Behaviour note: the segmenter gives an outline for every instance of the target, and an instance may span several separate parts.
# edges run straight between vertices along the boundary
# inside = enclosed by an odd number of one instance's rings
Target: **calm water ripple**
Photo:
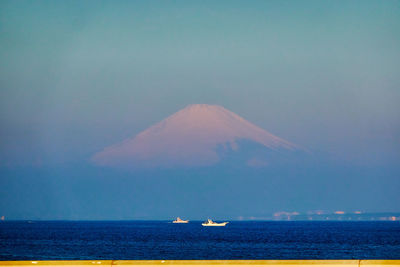
[[[41,260],[130,259],[400,259],[400,222],[232,222],[225,227],[202,227],[200,222],[191,222],[187,224],[174,224],[163,221],[122,221],[118,222],[106,221],[87,222],[83,221],[37,221],[30,223],[23,221],[8,221],[0,223],[0,260]]]

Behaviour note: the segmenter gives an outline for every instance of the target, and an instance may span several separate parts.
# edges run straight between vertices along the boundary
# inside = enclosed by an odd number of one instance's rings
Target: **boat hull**
[[[214,223],[210,224],[206,223],[202,223],[202,226],[227,226],[225,225],[229,222],[224,222],[222,223]]]

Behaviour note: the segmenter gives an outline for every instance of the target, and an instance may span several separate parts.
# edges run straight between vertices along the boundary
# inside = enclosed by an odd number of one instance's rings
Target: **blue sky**
[[[325,153],[335,161],[368,173],[367,169],[380,170],[380,203],[371,208],[376,210],[387,201],[384,191],[389,189],[388,200],[395,201],[395,190],[399,189],[399,173],[395,166],[399,164],[400,138],[400,52],[400,1],[394,1],[106,1],[1,1],[0,6],[0,164],[3,190],[18,193],[18,186],[11,183],[9,172],[24,173],[21,187],[31,179],[28,169],[32,168],[46,176],[42,182],[55,173],[75,165],[89,165],[89,157],[106,146],[132,136],[189,104],[204,103],[221,105],[274,134],[314,151]],[[14,217],[24,217],[23,210],[30,205],[21,204],[21,210],[13,213]],[[12,203],[12,197],[4,195],[2,203]],[[0,209],[14,210],[11,204],[4,205]],[[72,176],[81,177],[84,173],[76,170]],[[354,178],[355,186],[362,183],[361,178]],[[82,177],[82,184],[91,184]]]

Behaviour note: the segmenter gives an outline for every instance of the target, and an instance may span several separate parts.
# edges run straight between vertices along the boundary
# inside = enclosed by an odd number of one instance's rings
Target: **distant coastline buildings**
[[[259,217],[253,216],[247,218],[243,216],[238,217],[239,220],[265,220],[288,221],[400,221],[400,213],[389,212],[371,213],[366,213],[359,211],[354,211],[350,212],[340,211],[327,212],[320,210],[311,211],[304,213],[293,211],[282,211],[276,212],[271,216]]]

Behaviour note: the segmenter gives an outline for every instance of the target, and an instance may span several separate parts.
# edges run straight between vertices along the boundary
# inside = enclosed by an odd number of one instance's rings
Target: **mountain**
[[[236,154],[240,155],[243,151],[247,151],[245,162],[251,166],[266,166],[274,155],[299,151],[299,147],[262,129],[223,107],[215,105],[199,104],[190,105],[140,133],[136,136],[125,140],[120,143],[107,147],[93,156],[92,160],[95,164],[104,166],[147,167],[205,166],[212,165]],[[257,152],[253,155],[244,147],[254,147]]]

